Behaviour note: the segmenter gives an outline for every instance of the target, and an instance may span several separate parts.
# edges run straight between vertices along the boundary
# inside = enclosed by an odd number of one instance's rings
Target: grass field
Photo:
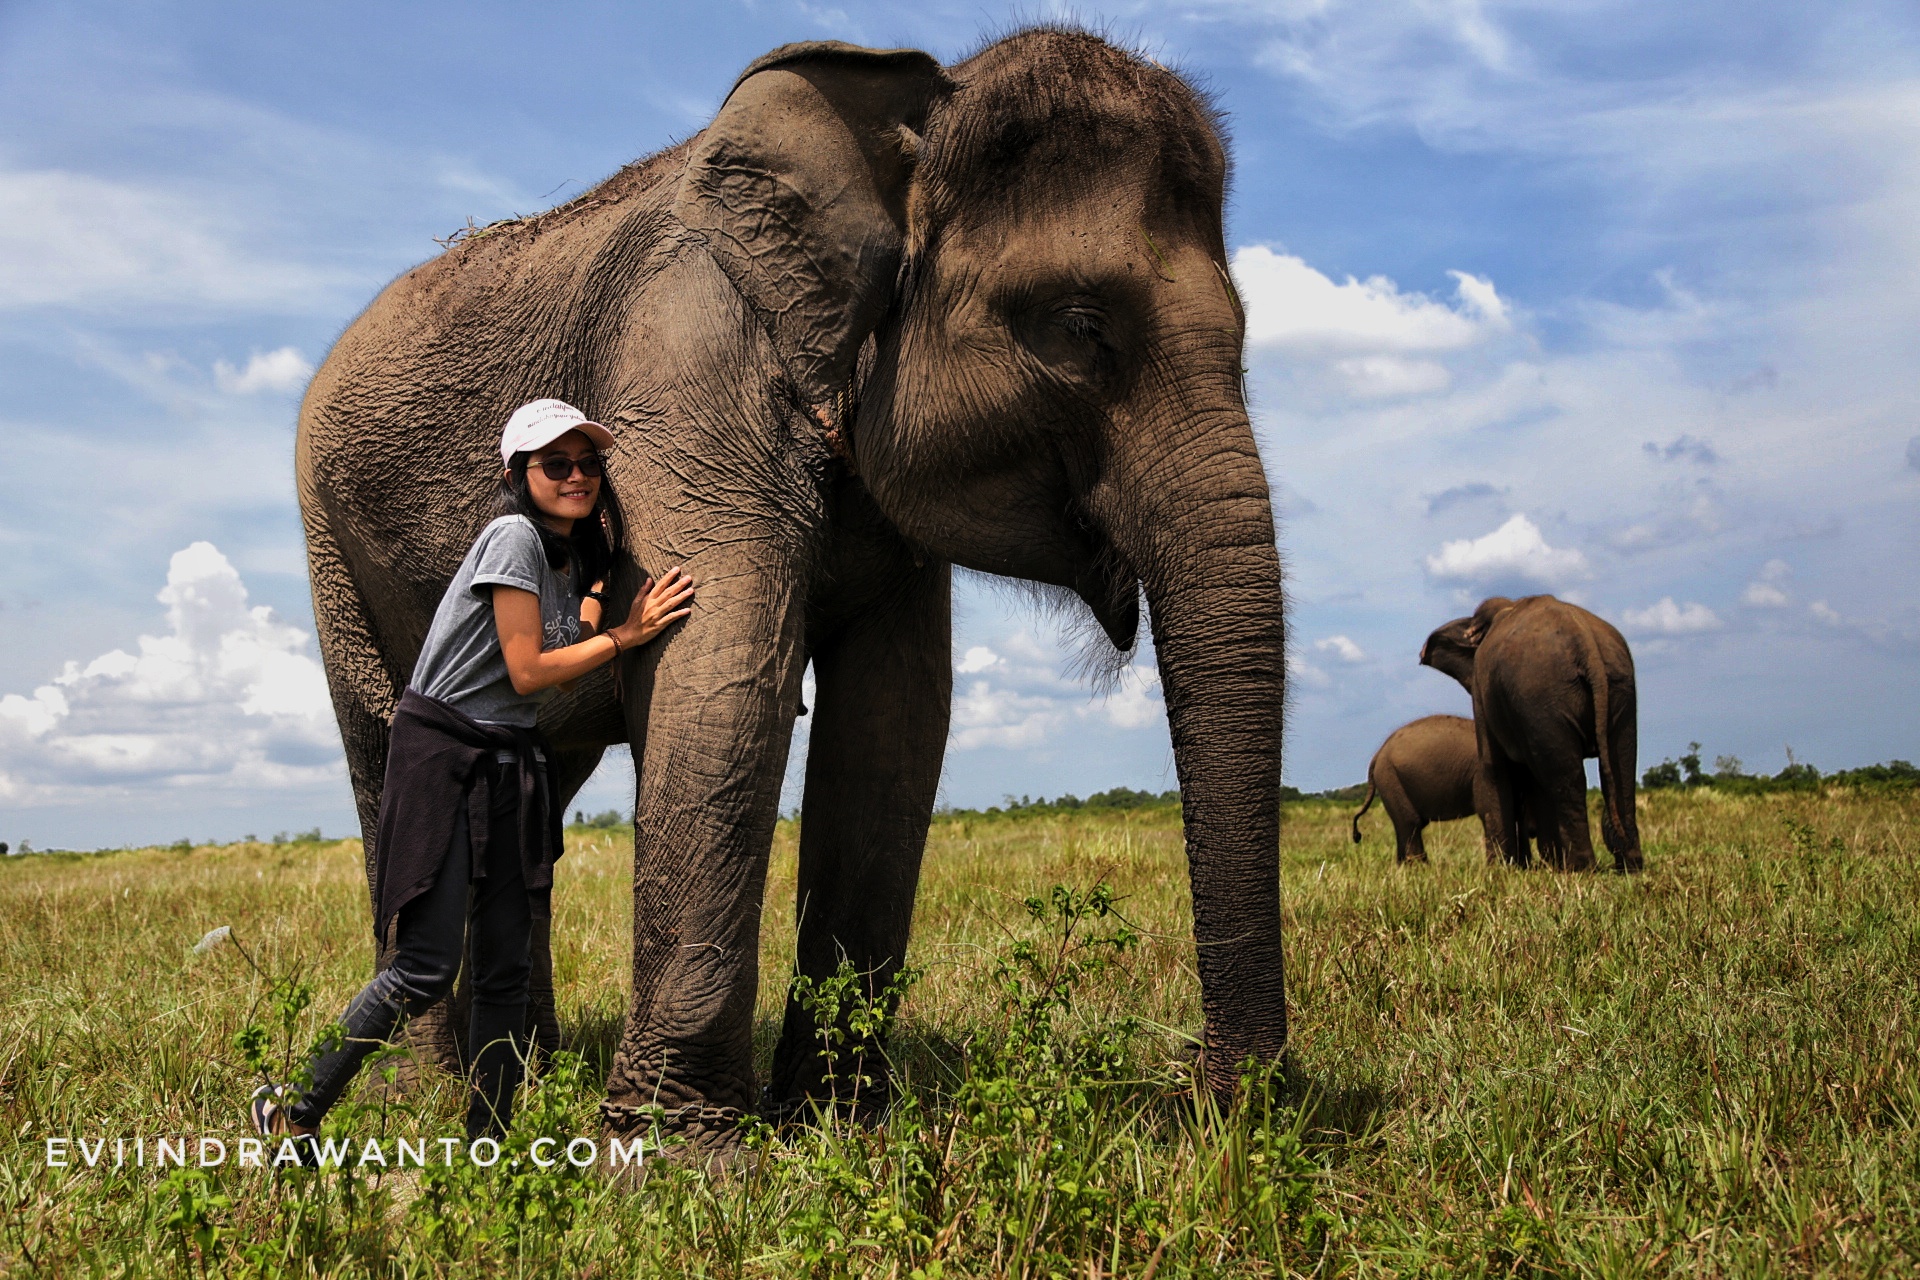
[[[0,1118],[7,1136],[0,1266],[43,1274],[642,1275],[1897,1275],[1920,1267],[1920,886],[1914,791],[1748,797],[1669,791],[1642,798],[1647,873],[1632,879],[1485,868],[1472,822],[1429,830],[1430,866],[1396,868],[1388,823],[1372,814],[1364,845],[1349,843],[1343,806],[1290,805],[1282,836],[1293,1060],[1268,1097],[1224,1117],[1194,1103],[1185,1048],[1198,1011],[1177,811],[935,821],[911,957],[923,970],[892,1037],[905,1099],[875,1131],[834,1123],[756,1137],[758,1157],[720,1180],[659,1164],[636,1191],[562,1169],[296,1172],[46,1168],[47,1136],[239,1135],[251,1079],[235,1038],[250,1022],[281,1038],[269,987],[229,947],[189,956],[203,932],[228,924],[268,976],[306,978],[315,996],[289,1034],[308,1043],[366,975],[368,940],[357,844],[235,846],[9,859],[0,864]],[[625,841],[581,834],[558,875],[555,934],[562,1021],[573,1047],[530,1093],[517,1135],[593,1133],[592,1108],[623,1010],[630,902]],[[769,883],[758,1045],[766,1067],[791,951],[794,831],[783,823]],[[354,1136],[459,1132],[454,1091],[442,1085],[392,1100],[371,1088],[330,1122]],[[1098,883],[1116,895],[1118,916],[1081,908]]]

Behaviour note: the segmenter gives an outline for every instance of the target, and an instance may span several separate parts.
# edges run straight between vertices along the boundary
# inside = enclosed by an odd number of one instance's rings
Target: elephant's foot
[[[747,1116],[737,1108],[690,1105],[675,1109],[627,1107],[605,1102],[601,1104],[605,1152],[600,1163],[603,1172],[625,1187],[636,1188],[645,1180],[648,1167],[687,1167],[715,1176],[741,1171],[759,1156],[744,1145],[742,1126]],[[639,1159],[616,1157],[612,1144],[619,1143],[630,1152],[635,1142],[639,1143]]]
[[[1196,1095],[1203,1088],[1210,1097],[1213,1105],[1222,1114],[1232,1111],[1236,1103],[1244,1099],[1243,1086],[1255,1082],[1263,1075],[1270,1079],[1282,1077],[1293,1069],[1289,1042],[1282,1041],[1277,1050],[1266,1054],[1233,1053],[1208,1044],[1203,1040],[1189,1042],[1186,1051]]]
[[[1641,851],[1637,848],[1615,855],[1614,864],[1614,871],[1619,874],[1638,873],[1644,871],[1644,863]]]
[[[790,1053],[784,1044],[776,1054],[772,1080],[761,1093],[760,1116],[777,1125],[809,1122],[824,1112],[871,1128],[881,1123],[892,1101],[892,1075],[883,1045],[869,1040],[866,1049],[848,1051],[838,1070],[829,1075],[824,1057],[808,1048]]]
[[[762,1093],[760,1117],[775,1126],[816,1123],[831,1119],[848,1122],[870,1129],[876,1128],[884,1122],[893,1102],[890,1078],[869,1081],[855,1094],[835,1095],[825,1091],[778,1097],[770,1087]]]

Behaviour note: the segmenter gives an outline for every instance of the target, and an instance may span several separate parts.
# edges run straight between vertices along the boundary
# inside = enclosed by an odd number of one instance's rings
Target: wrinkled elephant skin
[[[1277,861],[1284,623],[1272,512],[1240,384],[1244,323],[1222,240],[1225,148],[1204,102],[1174,74],[1083,33],[1035,29],[944,69],[926,54],[821,43],[786,46],[748,67],[708,128],[551,212],[479,234],[401,277],[346,331],[313,382],[302,410],[297,471],[320,637],[365,832],[374,830],[390,716],[439,597],[488,512],[499,424],[523,400],[558,395],[610,426],[619,440],[608,461],[635,547],[611,588],[610,617],[623,614],[642,574],[683,564],[700,585],[691,619],[622,661],[623,702],[602,672],[546,705],[540,722],[571,793],[610,744],[631,743],[636,766],[633,987],[603,1114],[619,1130],[663,1107],[667,1127],[720,1144],[758,1096],[751,1056],[761,898],[787,749],[808,662],[817,680],[800,847],[798,970],[824,978],[846,957],[880,990],[901,964],[950,715],[950,565],[1053,584],[1082,598],[1119,651],[1132,646],[1145,599],[1183,794],[1210,1085],[1230,1093],[1241,1059],[1278,1057],[1286,1044]],[[822,1081],[804,1013],[790,1001],[769,1087],[776,1106],[819,1093]]]

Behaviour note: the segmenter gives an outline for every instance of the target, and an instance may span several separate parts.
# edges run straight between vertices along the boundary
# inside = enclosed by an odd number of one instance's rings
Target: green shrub
[[[576,810],[572,827],[590,830],[608,830],[615,829],[628,825],[632,819],[617,810],[610,809],[590,816],[583,811]]]
[[[1682,778],[1679,765],[1669,758],[1659,764],[1649,767],[1644,773],[1641,780],[1641,787],[1647,790],[1674,789],[1682,786]]]

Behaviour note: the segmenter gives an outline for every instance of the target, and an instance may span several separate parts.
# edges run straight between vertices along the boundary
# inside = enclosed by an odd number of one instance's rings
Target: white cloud
[[[1331,677],[1322,669],[1312,664],[1294,652],[1288,652],[1286,659],[1286,669],[1288,677],[1310,688],[1323,689],[1330,687],[1332,683]]]
[[[72,803],[93,797],[123,801],[147,792],[198,787],[223,790],[338,788],[343,765],[325,678],[305,632],[280,623],[266,607],[248,607],[246,587],[227,559],[209,542],[195,542],[171,558],[166,586],[156,598],[166,606],[166,633],[140,636],[135,654],[117,648],[86,661],[68,661],[59,675],[29,694],[0,697],[0,795],[19,806]]]
[[[1681,605],[1668,595],[1644,610],[1627,609],[1623,615],[1627,629],[1638,632],[1673,635],[1695,633],[1719,629],[1723,623],[1712,610],[1700,603],[1691,602]]]
[[[1452,272],[1461,304],[1457,309],[1416,292],[1401,292],[1392,280],[1379,276],[1336,283],[1298,257],[1257,244],[1240,248],[1233,255],[1233,273],[1246,310],[1248,345],[1320,353],[1396,355],[1458,351],[1511,327],[1507,308],[1490,283],[1462,272]],[[1398,377],[1404,383],[1415,377],[1432,384],[1436,367],[1415,362],[1401,367]],[[1376,377],[1394,366],[1375,365],[1369,371]]]
[[[252,354],[245,368],[238,370],[224,360],[215,362],[214,371],[216,382],[222,391],[232,394],[250,394],[267,391],[284,393],[301,389],[314,372],[314,368],[295,347],[287,346],[271,352]]]
[[[1007,748],[1038,748],[1067,719],[1065,709],[1052,697],[1023,695],[1007,688],[996,689],[986,680],[974,682],[954,699],[949,743],[953,749],[965,751],[986,747]]]
[[[1121,672],[1116,687],[1106,697],[1090,707],[1083,709],[1082,714],[1102,717],[1115,728],[1126,730],[1138,729],[1160,722],[1165,715],[1157,670],[1137,665],[1130,665]]]
[[[1122,670],[1108,692],[1089,701],[1083,682],[1063,676],[1059,669],[1066,655],[1046,649],[1024,630],[996,641],[1021,661],[1013,661],[985,645],[970,646],[955,667],[957,674],[982,677],[968,681],[954,693],[950,747],[961,752],[991,747],[1029,750],[1043,746],[1078,722],[1095,721],[1120,730],[1135,730],[1164,722],[1164,709],[1159,676],[1153,666],[1135,663]]]
[[[1772,608],[1785,607],[1792,601],[1781,585],[1792,574],[1789,566],[1784,560],[1774,559],[1767,562],[1755,580],[1749,583],[1743,593],[1742,598],[1745,603],[1753,607]]]
[[[1434,360],[1408,358],[1392,355],[1375,355],[1346,358],[1336,361],[1333,368],[1351,395],[1368,399],[1429,394],[1445,390],[1452,385],[1452,375],[1445,366]]]
[[[966,651],[962,658],[955,666],[956,671],[963,674],[977,673],[1002,664],[1003,660],[990,648],[983,646],[973,646]]]
[[[1819,620],[1831,626],[1844,626],[1845,618],[1825,601],[1821,600],[1812,602],[1809,607],[1809,611]]]
[[[8,228],[0,243],[0,310],[46,306],[115,309],[144,304],[310,308],[329,304],[358,284],[341,274],[259,256],[240,246],[241,231],[227,227],[198,201],[162,189],[55,169],[0,171],[0,224]]]
[[[1341,661],[1351,664],[1365,662],[1368,656],[1361,647],[1344,634],[1337,634],[1315,642],[1315,650],[1331,653]]]
[[[1495,330],[1506,330],[1511,324],[1508,305],[1498,294],[1491,281],[1457,270],[1447,272],[1456,281],[1456,291],[1464,310],[1473,313],[1488,327]]]
[[[1585,557],[1577,549],[1556,549],[1547,544],[1537,526],[1523,514],[1515,514],[1497,529],[1477,539],[1446,541],[1438,554],[1425,558],[1427,572],[1437,580],[1484,587],[1515,583],[1552,587],[1591,576]]]
[[[1643,446],[1643,453],[1659,461],[1688,461],[1704,466],[1713,466],[1722,460],[1710,442],[1684,433],[1663,445],[1649,440]]]

